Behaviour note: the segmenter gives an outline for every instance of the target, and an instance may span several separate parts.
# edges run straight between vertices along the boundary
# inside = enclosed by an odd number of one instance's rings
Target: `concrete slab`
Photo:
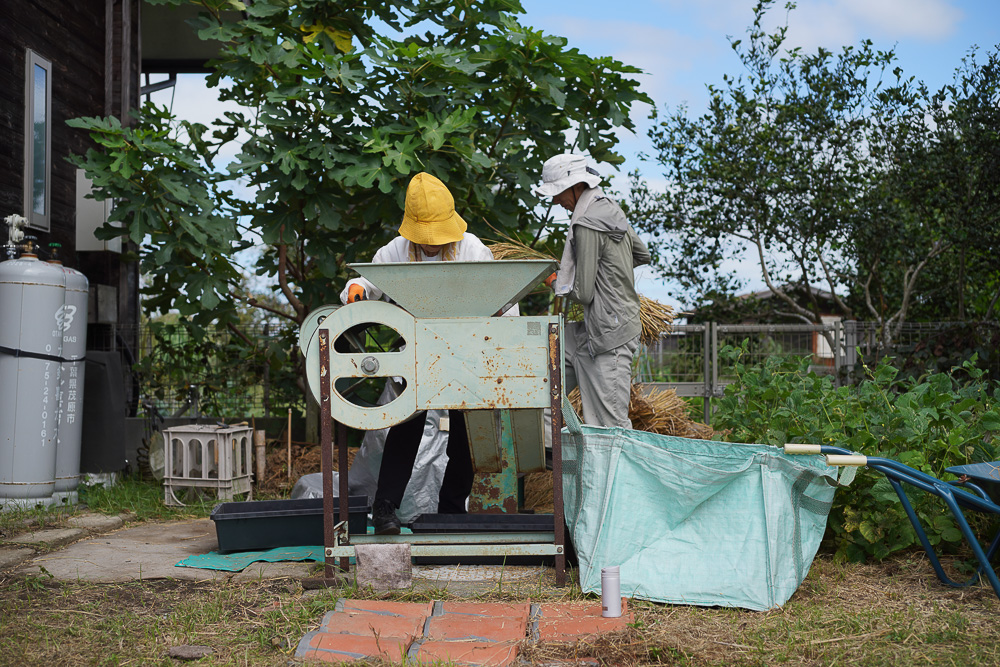
[[[50,528],[21,534],[6,540],[6,543],[23,545],[34,544],[43,544],[51,548],[57,548],[65,545],[78,539],[86,534],[85,530],[78,528]]]
[[[175,566],[189,556],[218,550],[215,524],[208,519],[143,524],[123,528],[124,523],[134,518],[130,515],[112,516],[87,514],[66,519],[74,528],[47,529],[19,535],[0,549],[0,570],[12,570],[21,574],[39,574],[41,566],[58,579],[67,581],[116,582],[148,579],[211,580],[230,578],[239,581],[270,579],[302,580],[323,576],[323,564],[310,562],[253,563],[239,573]],[[551,568],[538,567],[452,566],[413,566],[413,591],[431,591],[446,590],[452,595],[475,597],[494,591],[531,594],[552,587]],[[337,573],[337,577],[352,582],[356,580],[353,567],[349,573]],[[38,553],[39,547],[41,543],[46,553]]]
[[[0,547],[0,572],[18,565],[30,557],[35,553],[33,549],[22,547],[18,548],[12,547]]]
[[[412,584],[411,550],[409,544],[372,544],[355,546],[357,564],[355,570],[358,586],[364,588],[370,586],[376,591],[381,592],[392,590],[410,588]]]
[[[500,592],[521,595],[539,594],[543,589],[548,589],[554,586],[553,568],[541,566],[443,565],[439,566],[414,565],[413,570],[413,591],[432,592],[443,590],[460,597],[478,597],[494,592]]]
[[[99,514],[86,514],[84,515],[71,517],[67,519],[67,523],[72,527],[84,529],[92,533],[97,533],[110,532],[123,527],[126,517],[120,516],[111,516]]]
[[[217,549],[216,530],[209,518],[187,521],[145,524],[107,535],[81,540],[59,551],[35,557],[17,571],[26,574],[37,573],[42,566],[57,579],[74,581],[115,582],[150,579],[212,580],[226,577],[232,573],[193,568],[175,567],[176,563],[191,555],[204,553]]]
[[[266,579],[280,579],[284,578],[300,580],[310,577],[318,576],[315,569],[319,564],[311,562],[254,562],[238,573],[229,573],[235,581],[252,581]]]

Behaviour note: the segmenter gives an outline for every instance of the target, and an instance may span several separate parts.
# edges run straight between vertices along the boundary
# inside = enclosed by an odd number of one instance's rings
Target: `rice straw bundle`
[[[715,431],[711,426],[692,420],[688,415],[689,406],[682,398],[678,397],[674,389],[661,390],[655,389],[645,391],[637,384],[633,384],[631,388],[630,415],[634,429],[667,435],[698,439],[710,439]]]
[[[663,335],[669,332],[674,315],[673,308],[644,296],[640,294],[640,319],[642,326],[640,339],[643,344],[650,344],[655,342]],[[531,247],[516,239],[500,234],[503,240],[487,244],[495,259],[500,260],[535,259],[544,259],[555,260],[553,255]],[[579,308],[575,308],[571,305],[566,312],[568,320],[579,321],[582,317],[582,313]]]
[[[552,471],[528,473],[524,479],[524,499],[523,504],[524,508],[533,510],[537,513],[552,513],[554,509]]]
[[[505,237],[507,241],[499,242],[494,242],[487,245],[496,260],[515,259],[515,260],[532,259],[541,259],[554,260],[554,257],[544,252],[538,250],[516,240]]]
[[[673,308],[644,296],[640,294],[640,318],[642,326],[640,341],[644,344],[653,344],[662,336],[669,332],[674,316]]]

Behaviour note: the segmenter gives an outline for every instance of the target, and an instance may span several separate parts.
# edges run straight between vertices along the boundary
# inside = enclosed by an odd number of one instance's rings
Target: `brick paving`
[[[352,662],[376,657],[395,662],[422,663],[448,662],[457,665],[505,667],[514,663],[522,641],[569,641],[624,629],[634,619],[623,598],[623,615],[619,618],[602,618],[600,602],[572,603],[499,603],[453,602],[409,603],[342,599],[322,619],[319,629],[306,634],[299,643],[295,656],[299,659],[338,663]]]
[[[598,635],[625,629],[628,623],[634,622],[633,614],[627,610],[627,600],[622,598],[622,617],[606,618],[602,616],[601,604],[556,603],[538,605],[531,629],[533,639],[540,641],[570,641],[586,636]]]

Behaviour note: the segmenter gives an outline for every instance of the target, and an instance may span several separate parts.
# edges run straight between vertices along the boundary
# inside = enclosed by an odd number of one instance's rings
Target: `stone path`
[[[284,577],[303,578],[310,576],[312,563],[254,563],[237,573],[195,568],[175,567],[177,563],[189,556],[216,550],[218,545],[214,523],[208,519],[145,523],[123,528],[126,523],[134,519],[131,515],[105,516],[98,514],[85,514],[67,519],[70,528],[48,528],[28,532],[0,541],[0,571],[11,570],[30,575],[38,574],[42,568],[57,580],[103,583],[158,579],[202,580],[231,579],[237,580]]]

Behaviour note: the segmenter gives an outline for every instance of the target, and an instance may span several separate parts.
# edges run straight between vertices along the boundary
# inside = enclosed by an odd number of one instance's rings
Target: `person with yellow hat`
[[[639,297],[634,286],[633,268],[650,262],[650,252],[633,229],[618,204],[601,191],[599,173],[587,165],[587,158],[581,155],[563,154],[551,158],[542,165],[542,184],[535,188],[536,194],[550,199],[571,213],[568,233],[558,272],[545,281],[559,295],[564,295],[583,305],[584,321],[569,323],[565,329],[565,391],[579,385],[582,402],[583,423],[599,426],[630,428],[629,409],[631,381],[631,361],[638,347],[641,330]]]
[[[428,484],[440,483],[437,502],[437,513],[464,513],[473,482],[473,470],[463,412],[450,409],[447,416],[448,428],[442,415],[422,411],[409,420],[388,429],[378,471],[377,487],[372,504],[373,522],[376,534],[399,534],[401,525],[397,512],[400,507],[420,452],[420,461],[431,461],[436,472],[440,473],[442,457],[446,459],[442,475],[429,474]],[[493,261],[492,252],[474,235],[466,231],[468,225],[456,211],[453,197],[445,184],[433,175],[421,171],[412,178],[406,192],[403,217],[398,236],[376,252],[372,262],[457,261]],[[339,296],[345,305],[365,299],[380,299],[385,295],[378,287],[362,277],[350,280]],[[447,429],[446,452],[432,450],[443,444],[438,432]],[[503,315],[518,316],[518,309],[515,305]]]
[[[371,262],[456,261],[490,261],[494,259],[490,250],[474,235],[467,232],[467,224],[455,210],[454,200],[446,185],[433,175],[422,172],[415,175],[409,183],[405,199],[403,218],[398,230],[400,235],[377,251]],[[362,299],[381,299],[384,293],[369,281],[359,277],[349,281],[339,296],[344,304]]]

